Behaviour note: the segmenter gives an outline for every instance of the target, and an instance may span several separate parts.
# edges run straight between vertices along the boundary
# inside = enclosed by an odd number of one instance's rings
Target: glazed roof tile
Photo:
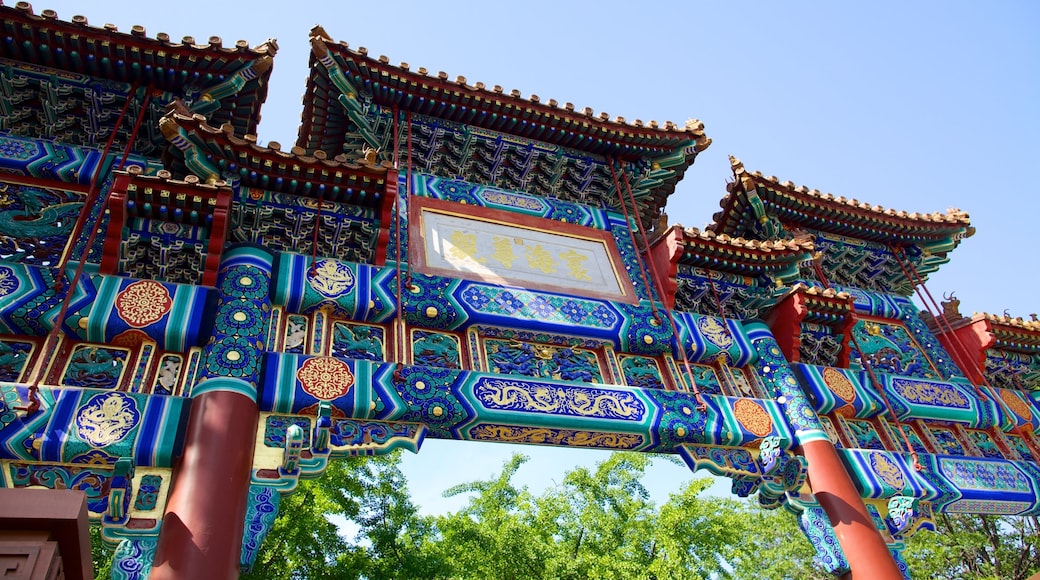
[[[806,238],[797,240],[760,241],[734,237],[696,228],[684,229],[680,226],[673,226],[654,241],[652,245],[669,244],[673,249],[672,263],[750,276],[775,275],[787,271],[797,271],[797,264],[809,258],[814,248],[812,242]]]
[[[364,46],[353,51],[346,42],[335,43],[320,26],[311,31],[312,48],[311,70],[304,102],[304,114],[297,144],[307,150],[322,149],[328,150],[340,143],[331,143],[327,125],[330,112],[345,116],[337,101],[336,91],[322,79],[327,74],[317,62],[328,54],[334,55],[352,78],[369,87],[377,104],[452,121],[594,153],[632,159],[663,154],[691,146],[697,153],[707,148],[712,140],[705,136],[703,123],[691,119],[682,126],[667,120],[663,125],[637,119],[631,122],[620,116],[611,119],[608,113],[596,114],[590,107],[578,110],[570,102],[561,107],[555,99],[545,101],[533,94],[526,98],[517,90],[506,92],[499,84],[490,88],[482,82],[469,83],[464,75],[451,79],[445,71],[432,75],[423,66],[414,71],[407,62],[392,66],[386,56],[371,58]]]
[[[981,320],[985,320],[991,323],[1008,327],[1015,329],[1040,333],[1040,320],[1037,320],[1033,314],[1033,320],[1025,320],[1021,317],[1012,317],[1007,314],[998,315],[987,313],[979,313],[975,312],[970,321],[974,323]]]
[[[737,158],[730,157],[735,180],[720,203],[722,210],[714,215],[714,222],[708,229],[732,234],[746,230],[748,209],[742,201],[745,193],[764,190],[771,195],[762,201],[785,212],[785,217],[791,224],[856,238],[887,243],[914,243],[960,235],[966,237],[974,232],[967,213],[953,207],[945,213],[910,213],[882,207],[796,185],[790,181],[782,182],[774,176],[765,176],[760,172],[748,172]]]
[[[183,179],[177,179],[173,177],[172,173],[164,169],[157,171],[155,175],[144,175],[140,166],[130,166],[124,171],[130,175],[133,182],[144,184],[155,187],[166,186],[166,185],[196,190],[201,193],[212,194],[220,190],[229,188],[228,183],[222,180],[207,182],[201,180],[198,176],[188,175]]]
[[[308,155],[302,148],[294,146],[290,151],[283,151],[280,143],[272,141],[266,146],[258,144],[255,135],[236,136],[232,126],[227,123],[218,128],[210,125],[202,115],[191,114],[182,108],[170,112],[163,118],[164,132],[175,126],[211,146],[206,150],[212,153],[218,150],[226,155],[217,161],[223,171],[238,171],[245,183],[252,184],[261,176],[277,178],[264,184],[264,188],[317,198],[319,187],[328,189],[328,200],[357,201],[332,193],[333,188],[342,187],[382,188],[393,166],[389,163],[352,163],[342,154],[331,159],[321,150]],[[167,165],[183,168],[178,147],[170,146],[166,149]],[[282,185],[276,184],[279,177]]]
[[[701,230],[697,228],[687,228],[683,230],[688,241],[696,241],[695,238],[700,240],[713,241],[738,248],[752,250],[765,253],[776,252],[782,252],[795,253],[800,256],[807,252],[814,251],[814,246],[812,241],[806,238],[791,240],[770,240],[762,241],[740,237],[732,237],[724,233],[718,233],[709,229]]]
[[[69,21],[62,21],[54,10],[44,10],[37,15],[28,2],[17,2],[14,7],[4,6],[0,0],[3,32],[11,40],[0,44],[0,58],[10,58],[70,72],[126,83],[138,83],[177,95],[184,95],[187,85],[192,84],[201,90],[221,83],[247,65],[252,64],[259,79],[244,95],[241,91],[230,105],[222,103],[223,117],[253,133],[259,120],[259,109],[266,96],[272,61],[278,47],[273,39],[251,48],[243,39],[226,48],[220,37],[212,36],[203,44],[188,36],[174,42],[165,32],[149,38],[143,26],[134,25],[129,33],[120,33],[115,25],[91,26],[85,16],[76,15]]]

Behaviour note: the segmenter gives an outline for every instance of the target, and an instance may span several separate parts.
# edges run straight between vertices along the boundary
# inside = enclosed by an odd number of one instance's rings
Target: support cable
[[[657,287],[660,283],[660,276],[655,263],[649,255],[649,244],[638,213],[638,207],[627,178],[627,174],[623,174],[628,196],[631,201],[637,227],[644,244],[644,248],[637,260],[644,283],[646,287],[655,320],[661,321],[654,302],[654,293],[661,297]],[[697,402],[697,409],[702,412],[708,408],[696,383],[686,351],[673,316],[669,309],[663,308],[665,314],[676,342],[676,346],[681,356],[691,390]],[[617,188],[621,205],[626,222],[629,226],[629,232],[632,239],[634,249],[639,253],[639,248],[635,241],[630,225],[631,221],[614,166],[613,159],[610,163],[612,175]],[[643,265],[644,258],[649,263],[656,284],[651,285],[648,280]]]
[[[728,383],[732,392],[738,392],[737,385],[732,373],[732,370],[727,363],[727,356],[722,352],[717,359],[725,379]],[[708,270],[708,278],[716,306],[719,317],[725,320],[724,310],[710,270]],[[723,329],[727,336],[732,340],[733,339],[728,327],[724,322]]]
[[[849,328],[849,338],[860,355],[860,362],[867,371],[871,382],[875,390],[882,398],[888,411],[892,418],[914,463],[914,468],[919,471],[923,470],[923,466],[920,462],[918,455],[903,427],[902,423],[897,416],[875,372],[864,351],[861,347],[853,329]],[[830,285],[819,263],[813,259],[813,266],[816,274],[825,289],[829,289]]]
[[[73,290],[77,288],[90,252],[99,231],[99,224],[95,224],[85,244],[72,280],[67,290],[54,325],[47,333],[40,356],[33,368],[28,391],[29,405],[15,408],[25,411],[27,416],[35,414],[42,405],[38,395],[40,383],[43,379],[44,361],[55,349],[58,335],[67,315],[73,294]],[[65,289],[58,286],[67,263],[75,246],[75,241],[81,234],[92,205],[96,202],[99,191],[98,184],[101,169],[110,151],[116,135],[133,98],[127,100],[109,138],[98,166],[91,179],[91,186],[70,240],[72,246],[62,260],[56,274],[55,293]],[[122,169],[132,147],[151,98],[151,91],[146,91],[140,112],[134,126],[117,169]],[[99,219],[104,216],[109,198],[106,196],[102,203]],[[135,84],[131,94],[136,96],[140,84]]]
[[[966,361],[974,367],[983,385],[991,389],[993,388],[986,376],[982,363],[974,359],[950,323],[942,314],[942,309],[928,289],[912,262],[901,247],[891,247],[890,250],[927,310],[937,322],[941,332],[951,337],[951,343],[957,348],[959,357]],[[985,396],[995,401],[1000,409],[1007,415],[1010,421],[1015,415],[1001,397],[986,395],[975,381],[971,381],[976,394],[981,397]],[[936,310],[934,314],[922,295],[922,289]]]
[[[397,292],[395,325],[400,332],[395,344],[395,360],[402,364],[405,360],[405,336],[403,336],[403,295],[401,249],[402,244],[400,211],[401,207],[401,193],[397,193],[393,205],[393,222],[395,241],[395,250],[396,288]],[[396,170],[399,166],[399,153],[400,149],[399,128],[399,111],[395,105],[393,112],[394,116],[394,165]],[[405,194],[407,195],[407,183]]]

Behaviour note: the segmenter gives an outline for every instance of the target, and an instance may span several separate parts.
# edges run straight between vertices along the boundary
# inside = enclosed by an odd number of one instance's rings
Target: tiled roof
[[[708,227],[714,231],[732,234],[747,231],[751,216],[745,198],[747,192],[757,193],[759,198],[784,222],[793,226],[819,230],[855,238],[891,244],[905,243],[914,244],[952,237],[967,237],[973,233],[968,214],[957,209],[950,209],[946,212],[923,213],[900,211],[825,193],[757,172],[748,172],[740,161],[731,157],[735,181],[720,203],[722,210],[714,215],[714,223]]]
[[[231,121],[240,132],[255,132],[261,104],[265,101],[273,57],[278,49],[276,41],[270,40],[252,48],[242,39],[227,48],[219,37],[213,36],[200,43],[190,36],[174,42],[165,32],[149,38],[144,27],[136,25],[127,33],[119,32],[115,25],[90,26],[86,17],[77,15],[69,21],[61,20],[53,9],[36,14],[28,2],[18,2],[14,7],[0,5],[3,32],[9,41],[0,43],[0,57],[102,79],[139,85],[183,97],[190,86],[204,94],[206,89],[220,84],[250,64],[255,78],[235,94],[220,102],[220,110],[212,116],[217,123]]]
[[[702,122],[691,120],[680,126],[668,120],[662,124],[637,119],[631,122],[620,116],[612,118],[606,113],[595,114],[591,108],[577,109],[570,103],[560,104],[554,99],[543,100],[537,95],[529,95],[526,99],[518,89],[507,92],[500,86],[489,87],[481,82],[470,83],[461,75],[452,80],[444,71],[434,75],[421,66],[414,72],[409,64],[391,65],[387,57],[371,58],[364,46],[354,51],[345,43],[334,43],[322,27],[315,27],[311,33],[312,46],[311,71],[305,96],[303,121],[297,144],[307,150],[328,149],[340,144],[330,142],[336,135],[327,124],[331,121],[340,130],[330,113],[345,114],[337,101],[340,92],[330,85],[320,60],[331,54],[352,81],[370,91],[377,104],[402,110],[598,154],[630,159],[664,154],[688,146],[700,151],[708,147],[710,140],[705,136]]]
[[[208,124],[203,116],[171,111],[162,121],[167,126],[174,125],[206,145],[206,150],[212,153],[221,152],[223,156],[214,156],[222,171],[240,174],[243,184],[256,185],[262,182],[265,189],[317,198],[319,191],[324,191],[325,200],[364,203],[363,198],[371,202],[382,196],[385,181],[393,168],[391,164],[363,164],[347,162],[343,155],[330,159],[320,150],[308,155],[299,147],[294,147],[289,151],[282,151],[279,143],[272,141],[266,146],[258,144],[255,135],[236,136],[228,123],[218,128]],[[167,166],[185,170],[178,147],[169,146],[166,151]]]

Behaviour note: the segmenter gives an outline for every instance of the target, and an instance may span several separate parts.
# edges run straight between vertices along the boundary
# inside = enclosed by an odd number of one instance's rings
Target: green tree
[[[364,458],[352,458],[344,460],[330,461],[325,473],[320,478],[300,482],[296,492],[282,497],[278,515],[256,558],[252,571],[241,577],[249,579],[274,579],[360,578],[359,571],[363,566],[364,551],[349,543],[339,534],[339,528],[329,516],[348,520],[357,516],[362,508],[358,500],[366,493],[370,466]]]
[[[544,577],[549,551],[553,546],[544,542],[543,534],[532,534],[534,527],[532,499],[526,488],[519,489],[513,485],[512,478],[527,458],[516,453],[505,465],[499,476],[493,479],[460,484],[446,491],[445,495],[449,497],[465,493],[475,494],[464,508],[456,513],[436,518],[436,526],[441,535],[436,549],[445,567],[446,574],[453,578],[523,579]]]
[[[97,580],[107,578],[111,575],[111,567],[114,550],[105,546],[102,540],[100,526],[91,524],[89,532],[91,545],[91,553],[94,576]]]
[[[455,486],[449,494],[472,493],[469,503],[460,512],[436,518],[441,537],[437,544],[452,578],[487,578],[492,579],[681,578],[771,577],[760,574],[762,555],[757,554],[754,542],[762,531],[759,510],[736,500],[700,497],[711,482],[701,479],[690,481],[658,510],[641,481],[653,456],[633,453],[615,453],[592,469],[580,467],[568,472],[560,485],[536,497],[511,482],[526,458],[514,455],[496,478]],[[798,577],[796,568],[787,576],[777,568],[777,578]],[[785,514],[798,534],[793,518]],[[807,551],[811,560],[811,548],[802,540]]]
[[[738,540],[727,556],[727,562],[733,567],[733,578],[758,578],[776,580],[833,580],[834,577],[813,562],[815,554],[814,549],[799,527],[796,516],[784,509],[767,510],[750,501],[745,506],[744,513],[746,536]]]
[[[364,478],[367,490],[364,496],[360,498],[360,511],[354,519],[359,528],[355,539],[359,545],[364,547],[365,556],[361,573],[365,578],[402,580],[446,578],[445,565],[441,556],[435,549],[438,534],[432,518],[419,516],[417,507],[411,502],[405,478],[399,467],[399,452],[387,457],[373,460]]]
[[[935,516],[936,532],[922,531],[911,537],[904,553],[913,578],[920,580],[932,579],[995,580],[1023,580],[1040,571],[1040,524],[1037,517],[1006,517],[940,513]]]

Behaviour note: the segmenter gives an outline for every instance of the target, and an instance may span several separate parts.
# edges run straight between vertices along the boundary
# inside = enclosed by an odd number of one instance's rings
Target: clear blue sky
[[[634,119],[681,122],[698,117],[713,140],[668,202],[671,222],[700,227],[710,221],[731,175],[727,155],[737,155],[748,168],[826,192],[906,211],[931,212],[956,207],[969,212],[977,232],[928,283],[933,295],[956,291],[963,312],[983,311],[1023,316],[1040,311],[1036,286],[1040,279],[1035,231],[1040,224],[1040,187],[1032,174],[1040,158],[1040,4],[1032,2],[630,2],[575,2],[534,0],[523,2],[203,2],[192,0],[165,3],[115,1],[93,3],[54,1],[33,3],[37,12],[52,7],[63,20],[82,13],[96,27],[110,21],[126,32],[134,23],[145,26],[149,35],[194,36],[197,42],[219,35],[227,46],[241,38],[255,45],[273,36],[280,46],[259,132],[260,142],[279,141],[286,148],[295,141],[305,84],[309,27],[320,23],[333,38],[400,62],[511,89]],[[405,460],[413,494],[430,511],[459,505],[438,499],[440,491],[459,481],[489,477],[516,447],[428,441],[420,455]],[[519,473],[534,488],[559,480],[565,467],[605,457],[599,453],[521,448],[536,458]],[[654,481],[674,485],[691,475],[681,467],[661,466],[653,474]]]

